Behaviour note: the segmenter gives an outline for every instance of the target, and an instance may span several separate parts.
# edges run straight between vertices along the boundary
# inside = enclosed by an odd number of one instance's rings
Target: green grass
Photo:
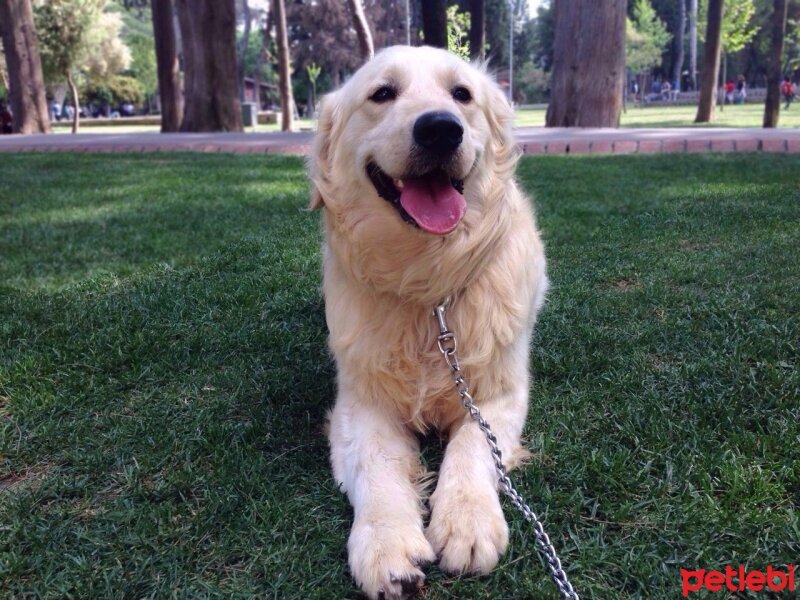
[[[725,106],[721,112],[717,107],[715,121],[707,124],[695,124],[696,106],[663,106],[629,107],[621,117],[621,127],[630,128],[725,127],[761,128],[763,119],[763,104],[746,104],[742,105]],[[160,131],[157,126],[138,125],[92,126],[91,120],[81,120],[81,133],[154,133]],[[544,127],[546,108],[534,108],[517,110],[515,125],[519,127]],[[781,110],[779,126],[789,128],[800,128],[800,103],[795,103],[789,111]],[[258,126],[257,132],[277,132],[281,128],[276,124]],[[302,120],[296,123],[296,128],[312,129],[314,125],[311,120]],[[55,133],[69,133],[69,128],[65,125],[54,128]]]
[[[99,133],[116,134],[139,133],[158,133],[160,130],[160,125],[132,124],[125,123],[123,118],[119,124],[109,125],[106,124],[100,125],[93,123],[91,119],[81,119],[79,133],[90,133],[95,134]],[[280,123],[272,124],[257,124],[255,131],[259,133],[274,132],[280,132]],[[309,119],[301,119],[294,122],[295,131],[310,130],[314,127],[313,121]],[[71,124],[65,121],[61,121],[53,127],[53,132],[59,134],[71,134]],[[244,129],[245,132],[252,132],[253,128],[249,127]]]
[[[358,598],[347,572],[345,544],[352,513],[330,476],[323,424],[334,390],[320,291],[319,215],[303,212],[308,190],[300,158],[152,154],[113,156],[32,154],[4,156],[0,215],[0,597],[196,597]],[[525,187],[535,193],[553,287],[537,327],[532,364],[535,379],[526,434],[535,460],[514,479],[545,522],[582,598],[677,598],[680,593],[679,567],[795,565],[800,552],[800,370],[800,262],[800,157],[777,155],[524,158],[518,173]],[[511,528],[511,547],[496,571],[484,578],[451,578],[431,567],[424,598],[553,598],[527,527],[506,502]]]
[[[630,128],[714,127],[735,127],[758,128],[762,127],[764,106],[760,104],[726,105],[722,111],[718,106],[715,112],[716,117],[714,122],[705,124],[694,124],[697,109],[696,105],[678,106],[655,106],[637,107],[629,106],[621,116],[621,127]],[[516,127],[544,127],[546,109],[542,108],[517,110]],[[779,127],[800,127],[800,106],[796,103],[787,111],[781,110],[779,123]]]

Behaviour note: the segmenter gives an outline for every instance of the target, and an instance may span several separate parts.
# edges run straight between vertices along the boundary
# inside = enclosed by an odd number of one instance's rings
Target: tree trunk
[[[619,123],[625,67],[625,30],[626,0],[555,0],[555,13],[554,63],[552,72],[551,97],[546,116],[546,127],[617,127]]]
[[[50,132],[50,123],[37,39],[30,0],[0,0],[0,30],[8,71],[8,92],[13,118],[13,132],[26,134]]]
[[[787,17],[788,0],[773,0],[773,13],[771,23],[771,40],[768,65],[767,92],[763,122],[763,128],[773,128],[778,126],[781,97],[780,88],[782,76],[782,59]]]
[[[270,10],[267,17],[267,21],[265,27],[261,32],[261,39],[259,52],[257,56],[255,79],[255,88],[257,111],[260,111],[262,107],[261,96],[261,75],[264,62],[267,58],[270,44],[270,32],[272,27],[273,11]]]
[[[692,91],[697,90],[697,33],[698,11],[698,0],[690,0],[689,23],[689,41],[690,63],[690,67],[689,71],[690,81]]]
[[[281,131],[292,131],[293,103],[291,84],[290,59],[285,6],[283,0],[273,0],[273,8],[275,16],[277,50],[278,48],[279,83],[282,113]]]
[[[242,131],[241,107],[238,97],[238,89],[236,61],[236,24],[234,0],[176,0],[182,40],[185,78],[185,96],[184,113],[180,130],[186,132],[221,131]]]
[[[724,112],[724,105],[726,100],[727,94],[726,81],[727,83],[727,55],[723,46],[720,48],[721,64],[721,69],[720,80],[717,86],[716,103],[720,108],[720,112]]]
[[[151,4],[157,66],[159,98],[161,109],[161,133],[178,132],[183,116],[182,96],[180,81],[180,67],[178,57],[172,0],[152,0]]]
[[[485,57],[485,0],[470,0],[469,8],[470,12],[470,26],[469,37],[470,59],[483,61]]]
[[[680,92],[682,85],[682,76],[684,57],[684,35],[686,27],[686,7],[685,0],[678,0],[679,9],[678,14],[678,22],[674,38],[675,50],[675,58],[673,66],[672,75],[673,83],[677,83],[674,87],[674,92]]]
[[[246,100],[246,90],[245,79],[246,75],[245,68],[245,63],[248,49],[252,18],[248,0],[243,0],[244,29],[240,46],[237,58],[238,65],[239,85],[239,94],[240,102],[244,103]]]
[[[717,94],[717,80],[719,73],[721,49],[721,30],[723,10],[723,0],[709,0],[708,9],[708,16],[701,87],[697,113],[695,123],[704,123],[712,121],[714,117],[714,107]]]
[[[348,0],[349,7],[352,14],[354,27],[357,35],[362,59],[365,63],[374,56],[374,50],[373,41],[369,26],[365,16],[361,0]]]
[[[80,115],[80,105],[78,88],[73,78],[70,70],[68,69],[65,74],[67,83],[72,97],[74,109],[72,127],[72,133],[76,135],[79,131]]]
[[[423,37],[425,45],[437,47],[446,49],[448,45],[447,40],[447,18],[446,16],[447,0],[423,0],[422,5]]]

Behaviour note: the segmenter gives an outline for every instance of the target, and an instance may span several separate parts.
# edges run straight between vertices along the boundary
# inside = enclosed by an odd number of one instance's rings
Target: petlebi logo
[[[796,587],[795,573],[797,566],[789,565],[784,569],[779,569],[768,566],[765,571],[757,570],[746,570],[744,566],[735,567],[726,566],[724,571],[700,569],[693,570],[681,569],[682,585],[682,594],[685,599],[692,593],[704,589],[711,592],[724,591],[737,592],[750,591],[754,592],[767,591],[777,592],[786,591],[794,591]]]

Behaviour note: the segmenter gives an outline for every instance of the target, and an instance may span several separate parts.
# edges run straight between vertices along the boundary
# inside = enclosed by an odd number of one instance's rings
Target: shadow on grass
[[[24,160],[9,158],[4,165],[6,180],[15,183],[0,191],[0,256],[0,280],[18,288],[57,289],[101,273],[113,272],[120,276],[129,276],[145,266],[160,262],[174,267],[190,264],[199,257],[208,256],[243,237],[270,234],[279,235],[304,221],[309,228],[317,229],[315,218],[303,214],[298,201],[307,194],[307,183],[300,159],[278,158],[270,161],[228,156],[209,157],[199,165],[194,155],[82,156],[70,156],[67,169],[54,155],[25,155]]]
[[[14,493],[0,501],[0,519],[11,528],[7,543],[0,544],[7,560],[0,588],[15,593],[110,596],[125,581],[126,594],[167,595],[178,586],[188,594],[298,588],[317,577],[338,582],[340,595],[348,593],[350,582],[343,574],[347,508],[330,475],[323,425],[333,394],[334,371],[328,353],[321,295],[318,216],[302,212],[308,189],[299,160],[214,157],[197,166],[193,157],[171,157],[157,168],[136,158],[116,179],[117,193],[85,185],[106,168],[102,160],[77,157],[74,170],[36,186],[36,197],[6,207],[2,235],[6,283],[0,291],[0,389],[2,424],[0,481],[14,482]],[[25,157],[42,169],[51,157]],[[25,180],[22,166],[11,160],[11,172]],[[74,556],[75,568],[64,568],[63,555]]]

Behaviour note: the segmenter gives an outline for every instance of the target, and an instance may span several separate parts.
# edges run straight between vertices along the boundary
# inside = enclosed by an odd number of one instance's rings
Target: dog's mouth
[[[379,196],[388,201],[398,212],[403,220],[429,233],[440,235],[446,235],[455,229],[466,212],[466,201],[463,195],[464,182],[451,176],[443,169],[436,169],[425,174],[406,177],[402,179],[394,179],[387,174],[373,161],[367,165],[366,171]]]

